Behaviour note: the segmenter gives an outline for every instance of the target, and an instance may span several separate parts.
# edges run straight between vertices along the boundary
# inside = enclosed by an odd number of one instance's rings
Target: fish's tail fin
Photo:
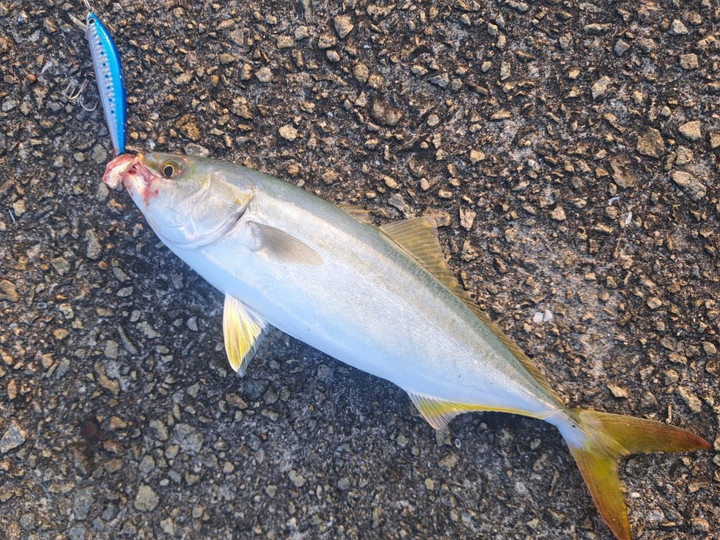
[[[572,421],[558,426],[569,447],[602,517],[619,540],[631,540],[630,526],[618,472],[619,460],[625,456],[637,453],[660,452],[679,452],[706,449],[710,449],[710,444],[703,439],[685,430],[655,421],[614,414],[577,409],[569,411]]]

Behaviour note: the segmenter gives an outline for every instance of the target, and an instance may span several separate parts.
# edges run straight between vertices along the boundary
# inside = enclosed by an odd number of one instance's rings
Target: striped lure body
[[[123,154],[125,150],[126,108],[126,95],[119,54],[110,34],[94,13],[90,12],[87,16],[86,23],[86,35],[89,43],[102,104],[106,121],[116,155]]]

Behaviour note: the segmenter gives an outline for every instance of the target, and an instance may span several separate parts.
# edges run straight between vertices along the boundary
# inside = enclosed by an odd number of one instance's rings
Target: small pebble
[[[5,432],[0,440],[0,454],[5,454],[14,449],[22,445],[26,440],[27,433],[22,427],[13,420],[11,420]]]
[[[357,63],[353,68],[353,74],[356,80],[362,83],[367,82],[369,77],[369,72],[368,68],[365,64],[361,63]]]
[[[701,129],[701,125],[700,121],[696,120],[695,121],[691,121],[684,124],[679,127],[679,130],[682,135],[689,140],[693,141],[697,141],[701,140],[702,136]]]
[[[8,280],[4,279],[0,279],[0,300],[6,300],[12,302],[19,302],[19,295],[15,284]]]
[[[387,126],[396,126],[402,117],[402,112],[398,109],[379,99],[375,99],[372,104],[371,115],[377,122]]]
[[[706,197],[707,190],[706,186],[690,173],[683,171],[674,171],[671,176],[674,183],[683,188],[693,201],[699,201]]]
[[[354,28],[354,26],[350,17],[345,15],[341,15],[334,18],[334,27],[340,39],[344,39]]]
[[[294,47],[295,40],[292,36],[286,35],[282,35],[277,37],[277,45],[278,49],[286,49]]]
[[[658,159],[664,154],[664,141],[660,131],[654,128],[649,128],[645,133],[638,137],[636,149],[640,154]]]
[[[615,398],[620,398],[624,399],[628,398],[629,394],[627,389],[621,386],[613,384],[607,384],[607,387],[611,392]]]
[[[694,70],[699,68],[699,64],[697,55],[693,53],[688,54],[684,54],[680,56],[680,65],[683,69],[688,70]]]
[[[452,470],[457,464],[459,460],[458,455],[454,453],[450,453],[441,459],[438,463],[440,466],[448,470]]]
[[[149,486],[145,484],[141,484],[139,488],[133,503],[136,510],[147,512],[152,512],[158,506],[160,499],[153,489]]]
[[[672,21],[669,30],[669,34],[677,36],[684,35],[688,34],[688,30],[682,21],[676,19]]]
[[[88,229],[85,234],[86,248],[86,254],[87,258],[92,260],[96,260],[100,258],[102,254],[102,246],[98,237],[94,230]]]
[[[307,481],[305,477],[294,469],[291,469],[288,474],[289,478],[295,487],[300,488],[305,485],[306,481]]]
[[[559,205],[550,213],[552,219],[556,221],[563,221],[566,219],[566,215],[563,207]]]
[[[607,76],[602,76],[599,80],[595,82],[591,88],[591,91],[593,99],[597,99],[604,96],[607,92],[608,89],[613,82],[613,79]]]
[[[288,141],[294,141],[298,138],[298,133],[297,129],[290,124],[286,124],[279,128],[279,133],[282,138]]]
[[[470,160],[472,164],[475,164],[486,159],[486,154],[482,150],[476,149],[471,149],[470,152]]]
[[[630,44],[623,40],[624,39],[619,39],[616,43],[614,49],[614,51],[617,56],[621,56],[630,48]]]
[[[273,79],[273,74],[270,68],[266,66],[264,66],[257,71],[255,75],[258,80],[263,83],[268,83]]]
[[[677,392],[680,396],[694,413],[700,413],[702,410],[702,403],[698,397],[689,389],[681,386],[677,388]]]
[[[337,41],[333,35],[325,33],[320,35],[318,39],[318,47],[323,50],[332,48],[336,45]]]

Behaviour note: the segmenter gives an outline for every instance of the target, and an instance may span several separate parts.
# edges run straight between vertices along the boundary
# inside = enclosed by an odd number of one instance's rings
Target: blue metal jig
[[[126,94],[119,53],[107,29],[90,9],[88,2],[84,2],[89,10],[86,20],[86,36],[89,43],[99,90],[100,99],[102,104],[106,121],[116,155],[123,154],[125,150],[126,122]]]

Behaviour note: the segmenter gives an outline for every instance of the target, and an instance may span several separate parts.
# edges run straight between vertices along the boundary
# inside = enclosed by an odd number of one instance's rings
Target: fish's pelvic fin
[[[254,356],[260,344],[262,338],[266,333],[269,326],[262,317],[233,296],[225,295],[223,322],[224,342],[227,356],[232,369],[243,376],[250,361]]]
[[[618,472],[619,460],[625,456],[636,453],[659,452],[681,452],[711,448],[708,442],[686,430],[651,420],[585,410],[571,410],[570,414],[573,422],[558,426],[568,445],[602,517],[618,539],[628,540],[632,538],[625,502]]]
[[[527,415],[527,413],[519,410],[495,407],[479,404],[475,404],[456,402],[441,399],[412,391],[408,391],[410,399],[426,421],[435,429],[439,430],[445,428],[454,417],[465,412],[478,411],[492,411]]]

